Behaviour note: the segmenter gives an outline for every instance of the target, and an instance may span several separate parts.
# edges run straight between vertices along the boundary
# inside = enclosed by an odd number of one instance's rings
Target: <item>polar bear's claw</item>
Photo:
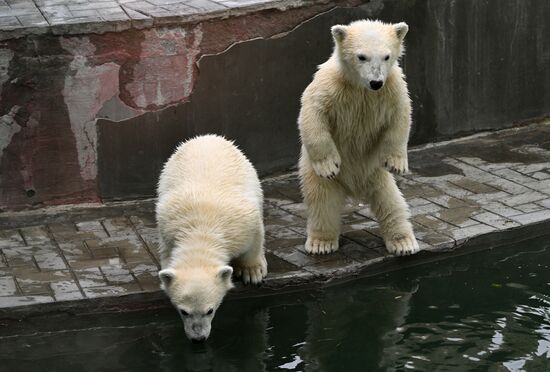
[[[333,240],[313,239],[308,238],[305,245],[305,249],[307,253],[314,254],[327,254],[338,250],[339,246],[338,239]]]
[[[261,283],[263,279],[267,274],[267,264],[264,259],[261,263],[255,265],[247,266],[238,266],[235,270],[235,274],[237,278],[241,278],[243,283],[246,285],[249,284],[253,284],[257,285]]]
[[[340,170],[340,160],[339,156],[330,156],[318,161],[313,161],[311,162],[313,169],[318,176],[329,179],[334,179],[338,174]]]
[[[392,156],[389,156],[386,160],[384,164],[385,168],[389,171],[395,174],[401,175],[406,173],[409,171],[408,166],[408,160],[406,156],[401,156],[396,155]]]
[[[399,236],[386,241],[386,247],[389,253],[399,256],[411,255],[418,252],[420,249],[417,241],[414,236]]]

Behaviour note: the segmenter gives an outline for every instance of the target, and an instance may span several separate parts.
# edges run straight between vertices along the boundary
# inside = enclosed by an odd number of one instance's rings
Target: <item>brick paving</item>
[[[0,40],[31,34],[53,33],[58,34],[78,34],[83,33],[120,31],[132,28],[144,28],[171,23],[202,20],[214,17],[232,15],[255,10],[275,8],[285,8],[303,5],[303,1],[291,0],[93,0],[0,0]]]
[[[98,207],[54,208],[37,211],[0,213],[0,308],[96,298],[110,298],[128,294],[159,293],[157,274],[159,266],[157,247],[158,242],[154,219],[154,200],[110,204]],[[456,250],[472,237],[515,229],[550,220],[550,125],[543,123],[506,131],[410,150],[411,174],[398,178],[398,183],[410,205],[415,232],[422,248],[434,252]],[[332,278],[349,276],[368,271],[382,262],[399,264],[403,259],[389,256],[385,251],[376,222],[367,206],[349,202],[342,216],[343,225],[340,251],[324,256],[310,256],[304,251],[305,229],[305,211],[302,204],[296,172],[263,180],[265,200],[266,247],[270,272],[266,281],[259,291]]]

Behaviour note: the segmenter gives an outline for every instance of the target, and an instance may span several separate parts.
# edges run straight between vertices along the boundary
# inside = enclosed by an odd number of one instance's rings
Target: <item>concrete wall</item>
[[[286,11],[269,10],[243,16],[169,27],[111,33],[61,37],[43,36],[0,42],[0,205],[15,208],[48,204],[151,196],[161,166],[178,142],[200,133],[216,132],[235,140],[264,175],[296,164],[298,149],[296,121],[301,93],[310,80],[316,65],[327,59],[333,46],[329,30],[331,25],[368,17],[408,22],[407,54],[403,61],[414,104],[414,127],[410,143],[418,144],[481,130],[503,128],[550,113],[550,24],[550,3],[545,0],[396,0],[362,2],[357,0],[315,5]]]

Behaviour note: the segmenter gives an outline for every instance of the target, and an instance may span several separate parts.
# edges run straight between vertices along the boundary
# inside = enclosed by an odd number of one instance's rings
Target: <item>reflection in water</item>
[[[45,315],[20,322],[0,321],[0,371],[50,370],[63,371],[238,371],[382,371],[420,370],[457,371],[477,370],[500,371],[550,371],[550,250],[545,238],[522,245],[520,255],[517,248],[503,248],[403,270],[393,273],[318,290],[251,299],[227,301],[214,321],[212,337],[203,345],[192,344],[185,338],[179,318],[173,309],[125,314],[96,314],[83,316]]]

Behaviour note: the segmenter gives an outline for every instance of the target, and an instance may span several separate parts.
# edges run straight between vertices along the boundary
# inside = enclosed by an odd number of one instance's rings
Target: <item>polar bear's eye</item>
[[[188,316],[189,314],[189,313],[182,309],[180,309],[180,313],[184,316]]]
[[[388,55],[386,55],[384,59],[385,61],[389,60],[390,56]]]
[[[361,54],[357,56],[358,59],[363,62],[367,60],[367,57],[365,55]]]
[[[206,315],[211,315],[213,312],[213,308],[211,308],[207,311]]]

